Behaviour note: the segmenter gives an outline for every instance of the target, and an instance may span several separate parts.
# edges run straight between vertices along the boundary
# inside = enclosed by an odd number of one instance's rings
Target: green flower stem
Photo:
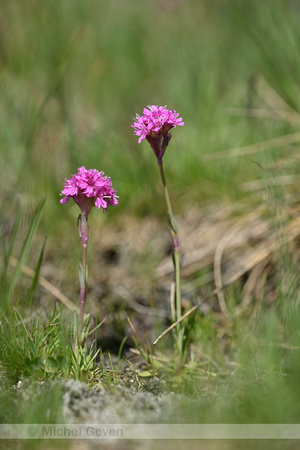
[[[83,320],[86,301],[87,293],[87,267],[86,262],[87,244],[82,244],[82,276],[79,276],[80,282],[80,311],[79,315],[78,332],[78,344],[81,332]]]
[[[86,256],[87,252],[87,244],[89,236],[89,228],[87,223],[87,219],[84,213],[79,215],[77,223],[77,227],[79,236],[81,240],[82,248],[82,263],[79,263],[79,272],[80,300],[80,309],[78,326],[77,335],[77,344],[80,345],[80,337],[82,329],[84,315],[85,303],[86,305],[87,292],[88,280]]]
[[[165,177],[163,167],[163,165],[162,160],[159,164],[160,173],[162,182],[164,189],[165,199],[166,197],[167,208],[171,224],[174,231],[175,232],[177,231],[177,227],[175,224],[174,220],[174,216],[173,212],[169,195],[168,191]]]
[[[180,275],[180,270],[179,253],[178,249],[174,251],[174,256],[175,276],[175,285],[176,291],[175,289],[176,297],[176,320],[180,320],[182,315],[181,308],[181,296]]]
[[[167,205],[167,209],[170,222],[170,226],[171,230],[170,230],[173,243],[174,266],[175,272],[175,285],[176,307],[176,320],[180,319],[182,314],[181,311],[181,299],[180,276],[180,270],[179,251],[178,247],[179,243],[178,229],[177,225],[175,221],[175,217],[173,212],[169,195],[165,177],[163,167],[162,160],[159,164],[160,173]],[[180,327],[180,323],[178,326],[178,332]]]

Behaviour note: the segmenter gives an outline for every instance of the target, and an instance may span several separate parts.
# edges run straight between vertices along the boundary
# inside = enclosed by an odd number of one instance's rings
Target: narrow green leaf
[[[15,309],[14,314],[15,312],[15,316],[17,320],[17,322],[19,321],[22,327],[19,328],[22,329],[24,333],[24,336],[28,337],[28,331],[25,324],[23,319],[21,315],[18,311],[18,310]]]
[[[28,232],[19,258],[18,263],[11,281],[8,292],[8,296],[11,296],[14,290],[18,280],[22,267],[25,263],[29,253],[33,238],[37,230],[38,225],[41,217],[42,212],[45,202],[45,198],[42,198],[39,203],[34,216]]]
[[[9,260],[12,254],[14,246],[17,233],[19,226],[21,215],[21,208],[19,203],[17,211],[16,216],[12,230],[10,238],[8,250],[6,254],[5,255],[5,266],[7,267],[9,263]]]
[[[73,335],[75,340],[77,339],[78,331],[78,317],[76,313],[77,312],[74,312],[73,317]]]
[[[28,338],[28,346],[31,352],[35,355],[37,355],[37,353],[36,348],[32,340]]]
[[[37,284],[39,276],[41,266],[43,258],[45,245],[46,241],[46,237],[45,237],[42,245],[38,261],[35,271],[35,276],[34,276],[30,290],[30,294],[32,295],[33,294]]]
[[[118,355],[118,360],[120,363],[123,348],[125,343],[127,339],[127,336],[125,336],[122,341],[119,348]]]
[[[131,337],[133,341],[135,346],[140,353],[141,357],[146,361],[148,361],[148,356],[138,343],[134,336],[131,336]]]
[[[0,281],[1,296],[2,298],[1,307],[5,313],[9,298],[9,288],[8,271],[9,261],[12,254],[20,221],[21,213],[21,209],[19,203],[14,223],[10,237],[9,242],[8,249],[6,250],[5,242],[3,242],[3,266]]]
[[[85,288],[85,281],[84,277],[83,270],[81,262],[79,262],[78,267],[78,273],[80,289],[84,290]]]

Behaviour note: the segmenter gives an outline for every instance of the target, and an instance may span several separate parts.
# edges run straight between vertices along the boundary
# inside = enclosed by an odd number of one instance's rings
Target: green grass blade
[[[119,348],[118,355],[118,363],[120,363],[122,355],[122,353],[125,343],[127,339],[127,336],[125,336],[122,341]]]
[[[20,221],[21,213],[20,205],[18,204],[17,212],[13,226],[8,245],[8,249],[6,249],[5,243],[3,239],[3,261],[2,272],[0,277],[0,281],[2,302],[5,306],[7,304],[8,296],[8,288],[9,284],[8,277],[8,271],[9,261],[12,254]]]
[[[41,217],[43,209],[45,202],[45,198],[42,198],[37,208],[36,212],[34,216],[28,232],[19,258],[18,263],[8,289],[8,299],[11,296],[16,286],[22,267],[25,263],[27,259],[31,247],[32,241],[37,230]]]
[[[18,207],[16,216],[12,230],[11,234],[8,249],[6,253],[5,251],[5,266],[7,269],[7,267],[9,263],[9,259],[12,254],[18,229],[19,227],[21,215],[21,211],[20,204],[18,204]]]
[[[35,290],[38,280],[42,262],[43,260],[44,250],[46,241],[46,237],[45,237],[43,242],[39,257],[37,265],[35,271],[35,273],[30,290],[30,296],[32,296]]]

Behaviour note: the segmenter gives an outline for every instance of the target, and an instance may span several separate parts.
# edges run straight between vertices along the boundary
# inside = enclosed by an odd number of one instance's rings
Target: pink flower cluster
[[[118,197],[115,190],[112,187],[111,179],[103,174],[105,173],[92,169],[88,170],[83,166],[78,169],[78,173],[74,175],[70,178],[65,180],[65,186],[60,195],[65,195],[65,197],[60,200],[60,203],[64,204],[68,202],[71,197],[77,203],[85,217],[87,218],[93,206],[95,206],[99,209],[102,207],[107,212],[107,205],[114,206],[118,204]]]
[[[170,129],[176,127],[177,125],[184,126],[183,118],[178,118],[179,114],[174,110],[170,110],[165,107],[161,106],[150,105],[148,108],[144,108],[142,117],[137,114],[134,124],[130,126],[136,129],[133,133],[139,137],[138,143],[140,143],[143,139],[148,137],[153,138],[157,138],[168,133]]]

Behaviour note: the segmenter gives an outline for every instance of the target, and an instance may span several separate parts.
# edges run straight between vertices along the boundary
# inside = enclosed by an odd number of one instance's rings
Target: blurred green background
[[[138,143],[131,127],[133,117],[149,104],[166,105],[180,114],[186,125],[172,130],[173,137],[164,158],[164,165],[174,210],[181,215],[192,206],[200,207],[215,203],[232,202],[250,196],[241,187],[241,183],[261,179],[261,170],[251,159],[263,165],[273,162],[280,164],[290,154],[293,162],[282,169],[285,175],[296,175],[299,169],[298,146],[299,136],[291,140],[288,146],[268,152],[210,160],[206,155],[254,144],[297,132],[299,126],[300,98],[300,2],[291,0],[60,0],[0,0],[0,183],[1,233],[8,236],[15,215],[17,202],[21,203],[23,213],[21,225],[27,224],[41,194],[47,196],[39,233],[49,236],[48,255],[53,260],[60,259],[57,270],[73,271],[73,283],[79,251],[75,228],[78,209],[76,204],[60,205],[59,201],[64,179],[77,171],[81,165],[103,171],[112,178],[113,185],[120,197],[119,206],[99,219],[93,214],[93,221],[121,221],[124,216],[165,218],[165,207],[156,161],[147,142]],[[266,402],[261,406],[259,420],[298,420],[299,414],[296,385],[299,379],[299,363],[291,348],[284,367],[295,370],[286,387],[280,367],[283,349],[254,352],[250,336],[257,334],[256,324],[247,334],[242,324],[231,333],[246,346],[241,348],[242,367],[250,370],[239,378],[233,376],[233,388],[227,396],[227,380],[218,382],[223,393],[215,407],[218,420],[227,409],[236,420],[257,420],[256,409],[260,397],[256,387],[271,386]],[[204,321],[198,318],[198,342],[218,344],[213,324],[206,332]],[[205,407],[212,408],[208,421],[213,415],[215,390],[207,387],[207,402],[200,404],[201,413],[205,420]],[[266,326],[260,326],[258,336],[275,336],[280,326],[275,319]],[[275,394],[281,390],[284,394],[287,416],[277,402]],[[265,117],[249,117],[249,108],[264,110]],[[293,333],[298,344],[298,322],[296,317]],[[242,399],[236,410],[235,398]],[[253,203],[254,207],[261,199],[258,195]],[[299,191],[296,183],[289,188]],[[290,337],[284,331],[283,340]]]
[[[77,171],[78,166],[94,167],[110,176],[120,196],[120,206],[109,215],[132,214],[164,214],[165,203],[153,201],[161,192],[156,162],[147,143],[138,144],[130,126],[133,117],[149,104],[165,105],[176,110],[185,121],[185,127],[173,131],[173,138],[165,156],[165,169],[177,211],[182,213],[190,204],[241,198],[239,183],[257,176],[257,167],[248,158],[203,162],[201,155],[254,143],[294,131],[294,125],[283,121],[257,120],[229,114],[228,107],[251,107],[256,102],[252,87],[254,74],[261,74],[292,108],[299,109],[299,2],[279,0],[246,2],[223,0],[129,0],[94,1],[64,0],[60,2],[41,0],[1,0],[0,35],[0,94],[1,210],[3,215],[17,197],[32,201],[43,193],[47,194],[46,220],[48,232],[60,216],[69,214],[58,202],[64,178]]]

